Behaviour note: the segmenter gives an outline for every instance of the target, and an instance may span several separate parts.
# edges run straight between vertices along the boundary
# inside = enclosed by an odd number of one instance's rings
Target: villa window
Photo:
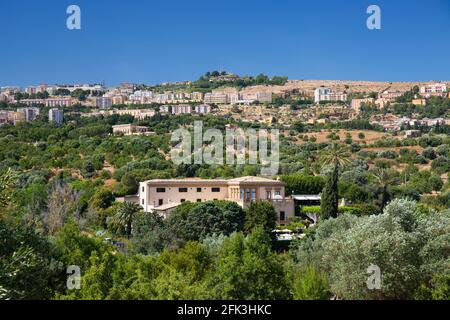
[[[251,198],[252,200],[256,200],[256,189],[252,189],[251,192]]]
[[[181,199],[180,202],[182,203],[186,201],[185,199]]]
[[[220,192],[220,188],[216,187],[212,187],[214,188],[211,188],[211,191],[216,193],[219,192]]]
[[[156,188],[156,192],[158,193],[162,193],[166,192],[166,189],[164,188]]]
[[[179,192],[181,193],[185,193],[188,192],[188,188],[179,188]]]
[[[266,197],[267,199],[271,199],[271,191],[266,191]]]
[[[284,211],[280,211],[280,221],[285,221],[286,217],[285,216],[285,212]]]
[[[163,199],[158,199],[158,204],[159,206],[163,205]]]
[[[200,188],[197,188],[197,192],[202,192],[202,188],[198,187]]]

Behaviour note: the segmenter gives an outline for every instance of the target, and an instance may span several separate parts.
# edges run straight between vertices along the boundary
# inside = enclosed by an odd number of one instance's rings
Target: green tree
[[[172,242],[172,234],[165,220],[159,214],[152,212],[146,213],[142,212],[136,217],[132,231],[132,237],[130,243],[133,252],[144,254],[153,254],[161,251]]]
[[[349,162],[349,159],[351,154],[347,146],[340,144],[332,143],[321,156],[321,162],[322,166],[331,165],[333,169],[327,178],[322,194],[321,201],[321,212],[323,220],[332,217],[337,217],[338,213],[338,187],[339,169]]]
[[[277,222],[277,214],[273,206],[270,202],[262,200],[257,201],[252,201],[249,207],[246,212],[246,218],[245,225],[244,229],[248,232],[250,232],[259,226],[261,226],[269,236],[275,227]]]
[[[307,266],[304,268],[300,269],[295,272],[293,284],[293,298],[296,300],[326,300],[330,298],[331,294],[327,276],[324,272],[318,271],[312,266]]]
[[[111,222],[111,226],[115,232],[122,233],[129,237],[131,235],[132,231],[133,222],[138,213],[143,209],[136,203],[130,202],[125,201],[117,210],[116,214],[113,218]]]
[[[234,233],[230,238],[225,241],[221,250],[214,274],[212,276],[209,284],[213,298],[230,300],[235,299],[249,299],[254,300],[269,299],[288,299],[290,296],[283,265],[278,256],[271,250],[269,237],[263,228],[260,226],[253,230],[251,234],[245,239],[242,233]]]
[[[235,203],[226,201],[209,201],[205,202],[185,205],[175,212],[170,219],[173,228],[178,236],[185,240],[201,240],[210,235],[215,234],[221,234],[228,235],[233,232],[242,230],[245,218],[245,213],[239,205]]]
[[[388,188],[392,180],[395,175],[391,169],[381,168],[376,168],[372,173],[377,183],[381,188],[381,201],[380,199],[381,204],[380,207],[382,211],[389,200],[389,197]]]

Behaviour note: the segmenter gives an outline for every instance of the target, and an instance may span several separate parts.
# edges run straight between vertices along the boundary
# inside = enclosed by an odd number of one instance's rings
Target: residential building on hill
[[[314,99],[315,103],[319,103],[321,101],[346,101],[347,99],[347,94],[344,93],[334,92],[329,88],[324,87],[320,87],[315,89],[314,94]]]
[[[433,83],[435,84],[431,84],[423,86],[420,87],[420,93],[424,95],[429,94],[441,94],[446,92],[447,90],[447,85],[444,83]]]
[[[49,121],[52,121],[57,123],[60,124],[63,122],[63,110],[62,110],[55,108],[53,108],[49,110]]]

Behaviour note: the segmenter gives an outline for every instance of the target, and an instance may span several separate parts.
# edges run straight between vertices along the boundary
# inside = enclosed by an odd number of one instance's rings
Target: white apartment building
[[[193,107],[195,108],[195,112],[199,114],[207,114],[211,112],[211,106],[207,104],[203,104]]]
[[[76,84],[74,85],[58,85],[56,86],[56,90],[59,89],[66,89],[72,92],[78,89],[80,89],[84,91],[97,91],[106,92],[106,88],[102,85],[98,84]]]
[[[209,180],[196,178],[180,179],[157,179],[140,182],[139,189],[139,203],[146,212],[155,211],[166,217],[180,204],[185,201],[196,202],[201,202],[215,200],[225,200],[235,202],[244,208],[248,207],[252,201],[261,200],[269,201],[273,204],[278,216],[278,221],[281,225],[287,223],[288,218],[295,215],[294,204],[294,200],[290,198],[285,197],[285,186],[284,182],[260,177],[254,177],[249,176],[226,180]]]
[[[192,113],[192,106],[188,105],[172,105],[171,108],[171,113],[174,115],[184,114],[188,114]]]
[[[62,110],[55,108],[53,108],[49,110],[49,121],[52,121],[57,123],[60,124],[63,122],[63,110]]]
[[[432,84],[423,86],[420,87],[420,93],[426,95],[426,94],[441,93],[445,93],[447,90],[447,85],[444,83],[436,83]]]
[[[151,102],[154,96],[154,93],[151,91],[138,90],[129,96],[129,99],[131,103],[143,104]]]
[[[334,92],[329,88],[324,87],[320,87],[315,89],[314,94],[314,99],[315,103],[319,103],[321,101],[346,101],[347,99],[347,94],[343,93]]]

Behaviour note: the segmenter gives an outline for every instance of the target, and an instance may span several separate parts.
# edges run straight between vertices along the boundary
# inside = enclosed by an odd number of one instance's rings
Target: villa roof
[[[259,183],[270,184],[284,185],[284,182],[283,182],[262,177],[250,176],[241,177],[230,179],[205,179],[197,178],[171,179],[156,179],[144,181],[144,183],[149,184],[155,185],[162,184],[180,184],[178,183],[187,184],[201,184],[218,185],[247,184]]]

